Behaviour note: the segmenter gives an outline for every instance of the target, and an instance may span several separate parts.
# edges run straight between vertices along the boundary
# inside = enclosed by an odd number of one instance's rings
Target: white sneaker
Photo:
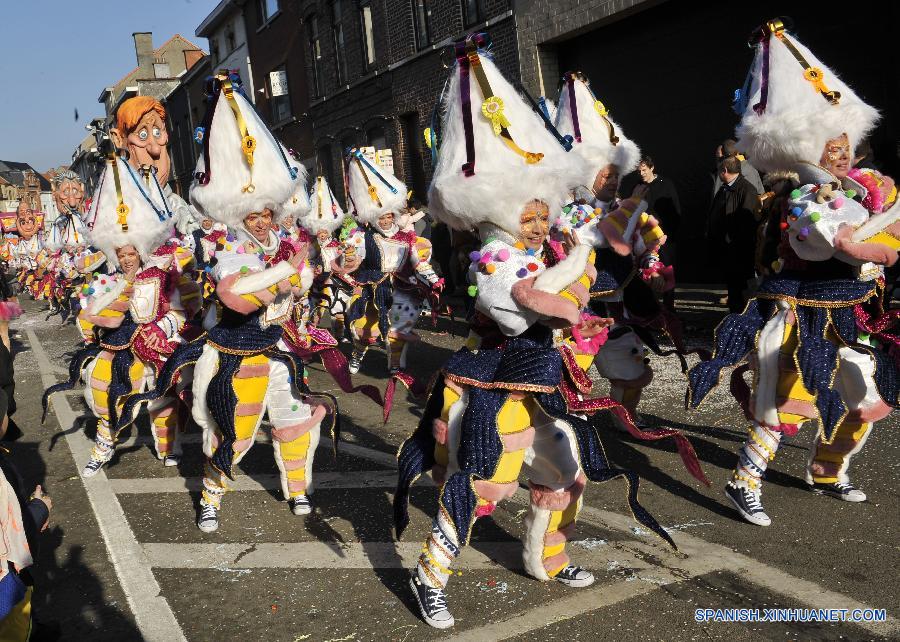
[[[769,526],[771,523],[771,519],[765,512],[761,504],[760,495],[746,488],[736,486],[730,483],[726,485],[725,493],[742,517],[747,521],[753,524],[763,526]]]
[[[109,462],[113,455],[113,451],[111,448],[105,456],[97,457],[96,453],[92,451],[91,457],[85,466],[82,472],[82,477],[87,478],[92,477],[98,473],[105,464]]]
[[[170,454],[165,456],[163,462],[165,467],[174,467],[179,465],[181,458],[181,456],[177,454]]]

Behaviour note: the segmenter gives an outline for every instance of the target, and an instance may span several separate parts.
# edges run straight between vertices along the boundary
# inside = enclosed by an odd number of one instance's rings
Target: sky
[[[83,128],[92,118],[104,115],[103,106],[97,100],[104,87],[111,85],[137,66],[132,32],[151,31],[156,48],[177,32],[207,52],[208,40],[194,37],[195,29],[217,4],[219,0],[156,0],[152,2],[131,0],[2,0],[4,53],[0,56],[0,78],[4,82],[0,96],[0,159],[27,162],[40,172],[71,162],[71,154],[88,132]],[[80,119],[75,121],[75,109]]]

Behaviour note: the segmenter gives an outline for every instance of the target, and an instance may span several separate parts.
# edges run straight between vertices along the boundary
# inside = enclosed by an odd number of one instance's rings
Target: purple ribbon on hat
[[[760,101],[752,107],[756,114],[761,116],[764,112],[767,105],[770,61],[769,56],[770,51],[769,38],[767,37],[760,42],[763,48],[763,55],[761,75],[761,90]]]
[[[460,79],[460,94],[464,129],[466,149],[466,161],[461,168],[465,176],[469,177],[475,174],[475,157],[473,124],[471,110],[470,81],[470,63],[466,53],[466,41],[456,43],[455,52],[459,67]]]
[[[576,142],[581,143],[582,141],[578,116],[574,83],[574,77],[572,73],[567,73],[565,77],[567,84],[569,100],[569,104],[573,125],[574,137]]]

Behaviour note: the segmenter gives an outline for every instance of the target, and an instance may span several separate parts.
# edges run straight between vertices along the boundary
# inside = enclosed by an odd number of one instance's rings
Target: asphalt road
[[[688,434],[713,485],[707,489],[688,475],[672,445],[639,443],[611,429],[603,417],[606,453],[617,463],[642,475],[641,501],[673,535],[681,550],[674,553],[631,521],[621,480],[589,486],[570,556],[597,575],[597,584],[585,590],[540,583],[522,574],[518,542],[528,495],[522,492],[476,525],[472,543],[459,560],[463,575],[451,581],[448,598],[458,625],[449,632],[436,632],[421,621],[406,587],[407,569],[414,563],[436,502],[436,490],[424,480],[412,491],[412,522],[402,543],[393,541],[390,510],[395,449],[415,425],[421,408],[401,394],[389,424],[382,425],[379,408],[360,395],[340,397],[346,443],[335,461],[326,438],[317,455],[313,515],[294,517],[281,498],[271,446],[264,435],[241,464],[237,490],[225,496],[219,532],[205,536],[194,525],[202,464],[198,433],[186,434],[185,457],[179,469],[165,468],[154,457],[146,420],[124,440],[106,471],[87,481],[79,477],[95,428],[79,394],[56,395],[45,426],[40,426],[40,394],[45,386],[60,380],[77,337],[73,327],[45,321],[39,304],[27,303],[27,314],[15,322],[17,421],[27,435],[11,449],[29,483],[43,483],[54,498],[53,524],[37,557],[35,607],[41,635],[74,640],[365,640],[623,640],[898,639],[900,635],[900,560],[897,475],[900,460],[896,416],[880,422],[850,472],[870,499],[859,505],[810,494],[802,480],[811,435],[808,427],[784,443],[770,470],[762,498],[774,524],[766,529],[740,522],[721,493],[746,428],[726,390],[715,392],[698,413],[683,410],[684,380],[676,360],[653,358],[656,376],[640,408],[653,422],[681,428]],[[886,608],[888,621],[864,624],[804,622],[695,622],[696,608]],[[463,324],[442,319],[437,328],[422,323],[423,343],[413,348],[412,371],[427,378],[462,341]],[[716,292],[684,291],[679,305],[693,345],[707,345],[721,310]],[[356,380],[383,384],[384,356],[376,351],[368,356]],[[312,367],[311,386],[326,391],[335,387],[320,367]]]

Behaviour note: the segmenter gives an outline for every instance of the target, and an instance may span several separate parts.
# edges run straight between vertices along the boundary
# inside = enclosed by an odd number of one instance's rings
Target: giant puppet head
[[[19,202],[16,215],[16,224],[18,233],[21,238],[26,241],[30,240],[37,232],[39,227],[37,218],[34,212],[30,206],[25,200]]]
[[[127,150],[129,166],[137,170],[153,167],[155,169],[157,182],[164,186],[169,181],[170,161],[167,149],[168,135],[165,119],[166,114],[165,109],[159,101],[149,96],[138,96],[126,100],[119,108],[116,115],[116,127],[109,129],[116,148]]]
[[[83,211],[84,199],[84,186],[77,173],[67,170],[57,174],[52,180],[53,195],[57,208],[60,213],[72,213],[80,216]]]

